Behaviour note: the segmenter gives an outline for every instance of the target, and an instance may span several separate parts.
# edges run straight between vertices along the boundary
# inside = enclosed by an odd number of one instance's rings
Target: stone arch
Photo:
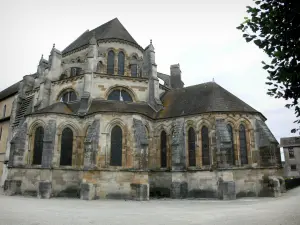
[[[215,133],[212,128],[213,128],[213,126],[210,122],[209,120],[202,118],[197,124],[197,131],[196,131],[199,136],[199,138],[197,142],[199,146],[200,152],[199,156],[200,160],[200,162],[199,164],[203,166],[209,166],[212,164],[213,156],[213,151],[212,147],[213,139],[215,135]],[[205,137],[202,135],[208,136],[205,140],[201,140]],[[208,132],[206,135],[206,131],[204,129],[204,127],[206,127]],[[208,141],[207,139],[208,137]]]
[[[35,149],[35,134],[37,128],[42,127],[45,134],[46,123],[42,120],[40,119],[36,119],[38,120],[33,121],[29,127],[28,132],[28,149],[27,164],[31,165],[33,162],[34,153]]]
[[[237,145],[237,149],[239,164],[245,164],[243,165],[250,164],[251,164],[252,160],[252,152],[251,150],[252,144],[254,141],[254,133],[253,128],[250,121],[246,118],[243,117],[236,121],[235,125],[236,135]],[[246,147],[247,160],[246,164],[241,162],[244,161],[245,163],[245,158],[244,160],[241,160],[242,156],[241,155],[241,148],[240,125],[243,125],[245,128]]]
[[[71,87],[73,86],[68,86],[70,87],[63,88],[59,93],[56,98],[56,101],[60,101],[62,97],[65,93],[73,91],[76,95],[77,101],[79,97],[79,94],[76,90]]]
[[[68,120],[60,124],[59,125],[57,131],[57,153],[59,154],[56,158],[57,160],[56,164],[58,165],[62,164],[60,163],[61,157],[62,145],[63,131],[68,128],[72,131],[72,157],[71,155],[72,158],[71,163],[72,161],[72,165],[60,165],[63,166],[73,166],[76,161],[77,154],[78,152],[77,145],[77,141],[78,137],[82,136],[82,132],[80,128],[76,124],[71,121]]]
[[[109,87],[105,94],[105,99],[107,99],[110,94],[115,90],[120,89],[126,91],[131,97],[133,101],[133,102],[137,102],[138,101],[138,97],[137,96],[133,90],[133,89],[128,86],[122,85],[115,85],[113,86]]]
[[[122,138],[122,151],[121,149],[122,156],[121,160],[122,166],[126,165],[125,163],[124,156],[125,138],[125,129],[126,125],[121,119],[117,118],[115,118],[108,123],[105,128],[105,132],[107,135],[107,140],[106,142],[108,147],[107,150],[106,155],[107,153],[107,160],[109,160],[108,164],[111,166],[121,166],[119,165],[111,165],[112,149],[112,134],[113,130],[116,126],[120,127],[122,134],[121,132]]]

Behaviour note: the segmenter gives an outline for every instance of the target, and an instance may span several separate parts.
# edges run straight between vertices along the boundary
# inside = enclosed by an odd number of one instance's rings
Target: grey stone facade
[[[280,141],[280,146],[283,147],[284,157],[285,155],[284,173],[285,177],[295,178],[299,178],[300,176],[300,137],[287,137],[285,138],[281,138]]]
[[[279,181],[282,174],[276,140],[264,122],[266,118],[260,113],[214,82],[211,82],[184,88],[179,64],[171,65],[170,75],[158,73],[153,42],[144,49],[139,46],[118,20],[115,19],[91,31],[87,31],[61,52],[53,46],[48,60],[41,58],[36,74],[25,76],[20,86],[13,113],[14,119],[11,124],[11,144],[8,150],[9,160],[5,189],[6,194],[29,194],[44,198],[60,196],[77,197],[86,200],[105,198],[116,198],[138,200],[147,200],[151,197],[236,199],[245,196],[279,196],[283,188]],[[241,159],[242,152],[247,158],[247,164],[242,166]],[[194,166],[188,166],[192,153],[196,162]],[[203,163],[204,151],[207,151],[208,164]],[[228,123],[232,127],[233,137],[232,139],[227,127]],[[187,133],[192,127],[194,132],[191,138]],[[202,134],[203,127],[207,128],[207,134]],[[159,84],[159,78],[164,80],[164,84]],[[37,135],[37,127],[42,131]],[[243,131],[239,130],[240,126],[245,127]],[[230,161],[227,152],[231,152]],[[263,151],[271,153],[266,155]]]

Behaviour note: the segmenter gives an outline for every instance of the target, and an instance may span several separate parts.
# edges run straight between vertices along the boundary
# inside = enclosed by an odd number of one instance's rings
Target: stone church
[[[176,64],[170,66],[170,74],[158,73],[155,58],[155,50],[151,40],[145,49],[139,45],[116,18],[92,30],[87,30],[61,52],[53,46],[48,59],[41,58],[36,73],[24,76],[21,82],[12,107],[7,147],[7,169],[4,190],[7,195],[21,194],[33,195],[42,198],[65,196],[87,199],[117,198],[122,199],[147,200],[152,197],[234,199],[238,197],[257,196],[279,196],[284,190],[280,153],[277,141],[265,123],[266,117],[213,81],[184,88],[180,66]]]

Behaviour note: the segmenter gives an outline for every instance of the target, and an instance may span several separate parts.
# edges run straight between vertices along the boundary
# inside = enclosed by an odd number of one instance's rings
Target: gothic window
[[[107,74],[114,74],[114,59],[115,55],[114,51],[110,50],[108,53],[107,64]]]
[[[290,158],[295,158],[293,147],[289,147],[288,149],[289,157]]]
[[[63,94],[60,100],[63,102],[67,103],[73,101],[77,100],[77,96],[75,92],[71,90],[72,91],[68,91],[64,93]]]
[[[109,100],[122,101],[133,102],[131,95],[126,91],[121,89],[118,89],[114,90],[109,94],[108,99]]]
[[[132,64],[131,67],[131,76],[133,77],[137,77],[137,64]],[[138,59],[134,56],[133,55],[132,59],[136,60]]]
[[[76,67],[72,67],[71,70],[71,76],[75,76],[80,75],[81,69],[82,68]]]
[[[112,129],[111,134],[111,154],[110,165],[113,166],[122,166],[122,129],[118,126],[116,126]]]
[[[189,128],[188,133],[188,146],[189,162],[189,166],[196,166],[196,162],[195,149],[195,132],[193,128]]]
[[[210,158],[209,143],[209,139],[208,128],[205,126],[203,126],[201,130],[202,147],[202,163],[205,167],[205,165],[210,165]]]
[[[161,149],[161,166],[162,168],[166,168],[167,166],[167,136],[165,131],[162,131],[161,134],[161,141],[160,145]]]
[[[230,162],[228,163],[234,165],[235,164],[235,160],[234,145],[233,130],[232,126],[229,124],[227,124],[227,129],[229,133],[231,142],[231,147],[227,155],[228,157],[227,161]]]
[[[33,157],[32,165],[41,165],[42,160],[43,144],[44,135],[44,131],[43,127],[39,127],[35,130],[34,139]]]
[[[1,117],[5,117],[6,115],[6,105],[4,105],[3,110],[3,116]]]
[[[240,150],[240,154],[241,164],[243,165],[248,164],[247,149],[247,142],[245,126],[242,123],[239,128],[239,134]]]
[[[123,51],[119,52],[118,57],[118,75],[124,75],[125,60],[125,56],[123,52],[121,52]]]
[[[72,164],[73,143],[73,132],[70,128],[66,127],[62,132],[61,139],[61,146],[60,161],[60,165],[65,166],[71,166]]]

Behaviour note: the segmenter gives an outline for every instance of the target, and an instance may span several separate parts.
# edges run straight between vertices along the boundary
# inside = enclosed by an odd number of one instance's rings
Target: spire
[[[53,50],[55,47],[55,43],[53,43]]]

